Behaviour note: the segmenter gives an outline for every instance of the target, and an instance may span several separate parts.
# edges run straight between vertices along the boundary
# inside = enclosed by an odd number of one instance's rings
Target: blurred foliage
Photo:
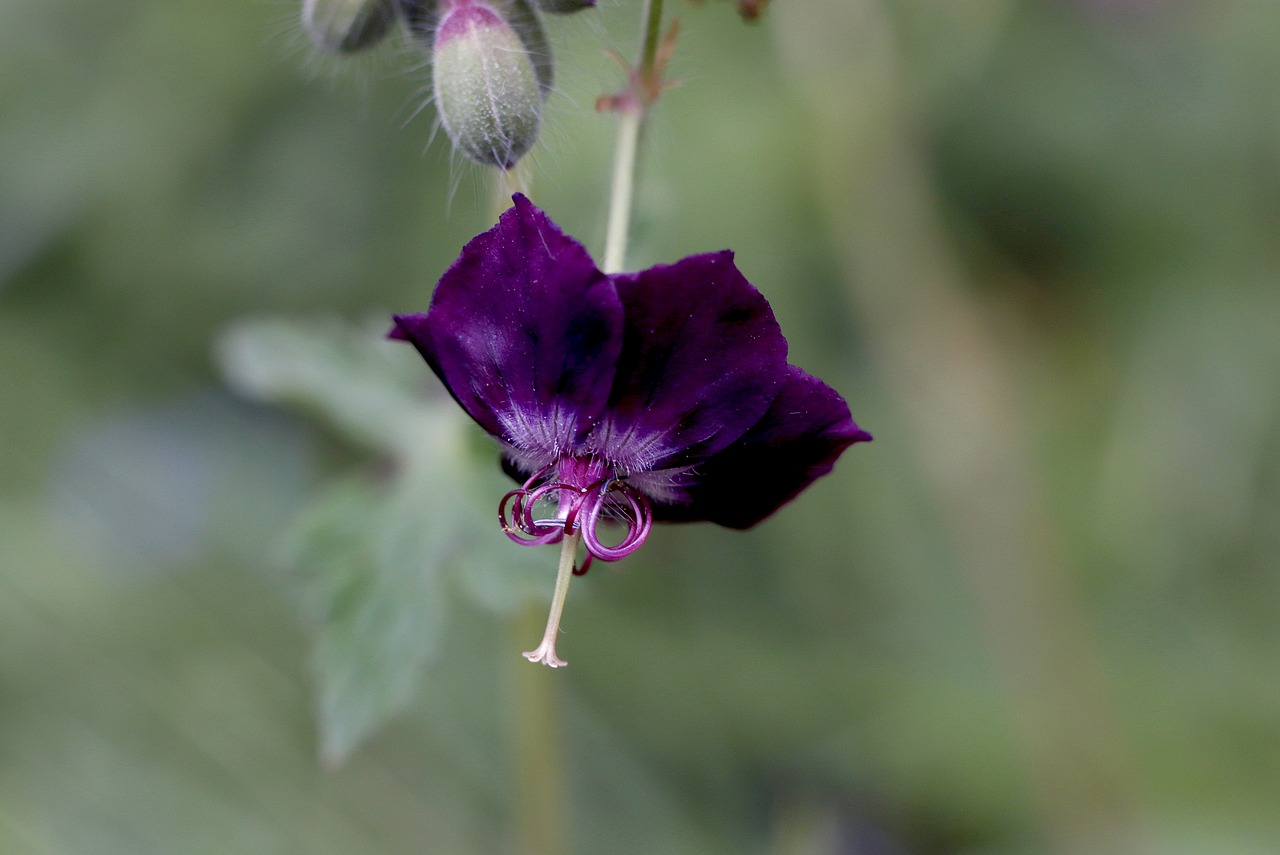
[[[233,387],[250,398],[305,406],[351,439],[383,455],[392,469],[377,484],[362,475],[332,484],[295,521],[280,545],[280,563],[289,568],[303,612],[318,634],[312,660],[319,691],[318,712],[323,757],[336,766],[363,737],[412,700],[420,673],[439,648],[446,617],[445,573],[456,575],[458,588],[500,613],[511,613],[528,597],[537,567],[530,552],[512,555],[504,541],[492,537],[492,496],[503,492],[493,449],[474,455],[467,449],[465,416],[449,402],[441,388],[428,398],[404,370],[409,365],[421,373],[420,363],[408,347],[383,340],[385,322],[349,330],[333,323],[244,322],[233,327],[219,340],[220,359]]]
[[[432,284],[465,241],[492,222],[488,183],[432,139],[425,73],[402,43],[346,69],[310,55],[292,3],[0,3],[0,853],[516,852],[526,823],[528,686],[554,706],[567,837],[579,853],[1043,853],[1034,754],[991,641],[998,633],[964,572],[923,449],[909,443],[908,390],[888,385],[865,301],[868,273],[944,244],[1009,373],[1031,450],[1118,732],[1120,760],[1146,847],[1099,844],[1088,852],[1265,853],[1280,839],[1280,619],[1280,243],[1280,14],[1251,0],[973,0],[778,0],[750,27],[726,4],[672,5],[684,24],[672,74],[685,82],[663,98],[649,133],[630,264],[637,266],[727,246],[772,302],[799,364],[841,389],[875,439],[773,520],[746,535],[703,526],[660,528],[637,555],[574,582],[561,649],[572,667],[531,677],[518,653],[538,639],[521,614],[549,597],[555,554],[512,547],[496,526],[496,502],[507,487],[493,453],[409,348],[381,341],[386,312],[425,308]],[[591,248],[602,240],[612,123],[589,106],[620,83],[603,47],[631,53],[637,4],[619,2],[547,24],[560,63],[535,167],[535,200]],[[857,240],[833,214],[850,198],[896,218],[914,192],[927,203],[892,241]],[[867,116],[895,116],[887,147],[920,165],[919,187],[873,180]]]

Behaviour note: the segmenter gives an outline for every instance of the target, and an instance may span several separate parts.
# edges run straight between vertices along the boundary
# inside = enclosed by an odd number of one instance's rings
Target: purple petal
[[[634,472],[686,465],[707,458],[728,446],[761,418],[775,397],[786,374],[786,344],[767,301],[739,272],[729,251],[687,257],[675,264],[613,277],[625,311],[624,343],[609,401],[609,415],[591,439],[592,447],[622,470]]]
[[[745,529],[761,521],[796,496],[818,478],[828,473],[841,453],[853,443],[872,440],[870,435],[853,422],[845,400],[820,380],[790,365],[786,383],[762,419],[731,446],[696,468],[697,481],[685,490],[691,502],[679,505],[654,505],[654,518],[663,521],[689,521],[708,520],[732,528]]]
[[[513,207],[502,215],[498,225],[469,242],[438,284],[428,313],[396,316],[391,337],[412,341],[465,411],[486,430],[532,458],[546,460],[578,443],[594,426],[605,409],[622,340],[623,312],[614,284],[598,270],[584,247],[566,234],[524,196],[516,194]]]

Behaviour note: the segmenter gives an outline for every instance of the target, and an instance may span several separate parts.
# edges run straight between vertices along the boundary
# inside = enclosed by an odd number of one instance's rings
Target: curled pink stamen
[[[536,472],[519,488],[508,491],[499,504],[499,520],[504,533],[514,542],[520,545],[535,546],[559,542],[564,534],[559,525],[549,526],[534,520],[532,515],[537,502],[554,490],[565,488],[561,483],[551,482],[533,487],[552,470],[553,466],[548,465]]]
[[[520,545],[534,546],[558,542],[564,536],[559,527],[540,527],[528,522],[528,509],[533,503],[529,501],[530,493],[521,487],[507,493],[499,504],[499,519],[503,532],[514,542]],[[509,517],[508,513],[508,505],[512,506]]]
[[[565,526],[560,518],[538,520],[532,516],[538,503],[558,493],[558,513],[563,514],[576,500],[577,491],[568,485],[555,480],[542,485],[529,492],[522,505],[523,511],[522,518],[524,531],[536,537],[558,531],[562,535],[572,532],[570,528]]]
[[[573,568],[576,576],[588,572],[593,560],[616,561],[636,550],[646,539],[652,527],[653,515],[647,499],[627,482],[613,477],[600,480],[586,488],[577,488],[558,480],[542,481],[554,467],[548,466],[533,475],[520,487],[507,492],[499,504],[499,520],[505,534],[516,544],[534,546],[560,542],[566,536],[580,531],[587,554],[581,566]],[[601,542],[597,531],[603,519],[617,519],[628,528],[622,540],[612,547]],[[557,516],[551,519],[537,519],[534,515],[536,506],[553,497],[557,502]]]
[[[588,553],[604,561],[616,561],[634,552],[647,538],[652,526],[652,511],[646,498],[625,482],[611,479],[594,484],[585,498],[588,504],[587,515],[582,525],[582,538]],[[602,516],[611,493],[619,493],[629,506],[630,513],[614,514],[627,524],[627,532],[622,541],[612,547],[604,545],[599,539],[597,532]]]

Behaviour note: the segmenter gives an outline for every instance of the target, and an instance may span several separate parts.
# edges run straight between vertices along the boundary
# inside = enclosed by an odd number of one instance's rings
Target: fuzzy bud
[[[549,41],[537,12],[526,0],[488,0],[488,4],[515,30],[529,55],[537,74],[540,89],[545,100],[553,84],[553,60]],[[401,18],[412,37],[428,51],[432,51],[440,17],[440,0],[395,0]]]
[[[304,0],[302,7],[302,23],[310,39],[317,47],[330,53],[349,54],[371,47],[387,37],[394,21],[394,14],[387,0]]]
[[[535,143],[541,123],[542,94],[539,79],[530,51],[510,23],[491,6],[478,0],[460,0],[440,18],[433,45],[434,89],[439,117],[454,146],[475,161],[508,169]]]

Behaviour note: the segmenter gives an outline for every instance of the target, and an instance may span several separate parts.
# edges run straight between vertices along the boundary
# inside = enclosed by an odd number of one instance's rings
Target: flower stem
[[[643,28],[641,38],[641,53],[639,68],[643,76],[647,78],[651,76],[654,68],[660,37],[660,27],[662,15],[663,0],[646,0],[642,16]]]
[[[511,206],[513,193],[520,193],[529,197],[532,183],[532,171],[527,159],[523,159],[510,169],[506,170],[494,170],[495,179],[493,183],[494,195],[494,204],[497,216]]]
[[[541,644],[534,651],[527,651],[523,655],[532,662],[539,662],[554,668],[568,664],[556,655],[555,644],[569,584],[572,578],[576,551],[580,536],[576,533],[563,537],[559,567],[549,615]]]
[[[569,839],[567,776],[563,747],[564,739],[560,721],[562,684],[554,674],[512,662],[509,666],[513,706],[510,712],[515,751],[515,769],[517,782],[515,835],[517,843],[512,850],[520,855],[560,855],[572,851]],[[536,631],[543,616],[535,607],[524,611],[520,619],[514,622],[513,629],[523,635]]]
[[[612,176],[606,240],[602,266],[605,273],[616,273],[624,269],[633,200],[639,142],[648,116],[650,101],[644,90],[644,82],[652,79],[659,42],[663,0],[645,0],[642,21],[639,55],[630,83],[633,95],[618,107],[619,119]]]
[[[608,223],[603,262],[603,273],[617,273],[624,269],[635,173],[636,156],[643,115],[642,109],[623,111],[620,117],[615,153]]]

